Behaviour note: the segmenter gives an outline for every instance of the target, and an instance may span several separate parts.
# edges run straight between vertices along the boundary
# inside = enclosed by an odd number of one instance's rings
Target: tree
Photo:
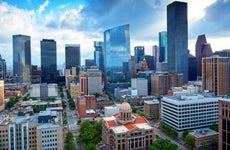
[[[138,111],[138,115],[143,116],[144,116],[144,112]]]
[[[132,107],[132,113],[137,113],[137,108],[136,107]]]
[[[218,149],[218,143],[217,139],[212,139],[211,144],[212,148],[214,149]]]
[[[90,143],[85,146],[85,150],[96,150],[96,145],[91,143]]]
[[[210,126],[210,130],[211,129],[215,131],[218,132],[218,124],[214,124]]]
[[[185,140],[185,137],[189,134],[189,130],[187,130],[183,132],[183,137]]]
[[[95,93],[94,95],[95,97],[99,97],[101,95],[99,93]]]
[[[202,144],[202,150],[207,150],[208,148],[208,143],[206,141],[202,141],[201,146]]]
[[[65,143],[66,147],[66,150],[75,150],[76,148],[75,147],[77,146],[75,146],[73,134],[71,132],[67,132],[66,135]]]
[[[185,137],[185,143],[189,148],[193,149],[193,148],[195,144],[195,140],[193,136],[189,134]]]
[[[150,147],[149,150],[177,150],[178,148],[178,146],[170,141],[171,140],[165,139],[157,139],[153,145],[153,146]]]

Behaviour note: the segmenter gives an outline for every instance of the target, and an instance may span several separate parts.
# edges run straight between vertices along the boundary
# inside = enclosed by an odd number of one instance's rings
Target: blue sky
[[[133,47],[136,46],[141,45],[145,46],[146,54],[151,54],[151,45],[158,45],[158,32],[166,30],[166,6],[174,0],[74,0],[6,0],[0,0],[0,53],[4,59],[6,59],[8,65],[12,65],[12,35],[17,34],[23,34],[31,36],[32,63],[35,64],[40,65],[40,41],[45,38],[51,39],[55,39],[57,43],[58,64],[63,64],[65,60],[64,58],[65,44],[80,44],[81,48],[82,66],[85,58],[93,58],[93,53],[94,49],[93,44],[94,40],[103,41],[103,32],[109,28],[125,24],[130,24],[131,50],[131,54],[133,54]],[[207,41],[211,44],[213,51],[224,49],[230,49],[230,28],[229,24],[230,20],[230,0],[182,0],[188,3],[188,21],[189,49],[193,55],[195,52],[195,44],[197,36],[201,34],[206,34]]]

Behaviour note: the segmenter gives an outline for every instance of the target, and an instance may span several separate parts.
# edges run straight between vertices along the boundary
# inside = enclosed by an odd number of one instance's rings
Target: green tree
[[[218,140],[216,139],[212,139],[211,144],[212,148],[214,149],[218,149]]]
[[[171,140],[165,139],[157,139],[153,145],[148,149],[151,150],[177,150],[178,148],[178,146],[170,141]]]
[[[143,116],[144,116],[144,112],[138,111],[138,115]]]
[[[85,146],[85,150],[96,150],[96,145],[91,143],[90,143]]]
[[[202,146],[202,150],[207,150],[208,148],[208,143],[206,141],[202,141],[201,146],[202,144],[201,148]]]
[[[183,137],[185,140],[185,137],[189,134],[189,130],[187,130],[183,132]]]
[[[215,131],[218,132],[218,124],[214,124],[210,126],[210,130],[211,129]]]
[[[132,113],[137,113],[137,108],[136,107],[132,107]]]
[[[185,143],[190,149],[194,149],[193,148],[195,144],[195,140],[193,136],[189,134],[185,137]]]
[[[99,97],[101,95],[99,93],[95,93],[94,95],[95,97]]]
[[[66,150],[75,150],[76,148],[74,141],[74,138],[72,133],[71,132],[67,132],[66,135],[65,144]]]

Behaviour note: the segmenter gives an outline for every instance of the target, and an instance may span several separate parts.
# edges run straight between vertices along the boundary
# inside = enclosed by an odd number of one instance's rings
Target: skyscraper
[[[3,60],[0,54],[0,79],[3,79],[4,80],[6,76],[6,63],[4,58]]]
[[[94,54],[94,58],[95,64],[98,68],[100,70],[103,72],[104,72],[104,62],[103,51],[103,47],[104,43],[100,41],[94,41],[94,47],[95,49]]]
[[[30,36],[22,35],[18,34],[20,35],[13,35],[13,74],[15,82],[20,82],[18,83],[26,82],[30,82],[31,70],[31,49]]]
[[[165,31],[161,31],[163,32],[159,32],[159,62],[167,62],[167,32]]]
[[[70,69],[72,67],[76,67],[77,74],[79,74],[80,69],[81,65],[80,47],[80,44],[66,44],[65,47],[65,55],[66,69]]]
[[[186,83],[188,80],[188,31],[187,10],[187,4],[188,3],[175,1],[167,6],[167,40],[168,44],[167,49],[167,53],[168,71],[170,72],[183,73],[184,78],[183,82]]]
[[[4,110],[4,81],[2,80],[0,80],[0,112]]]
[[[202,74],[202,67],[201,69],[202,63],[202,58],[204,57],[208,57],[213,55],[213,54],[210,44],[208,43],[207,42],[205,35],[203,34],[204,35],[199,35],[197,38],[196,44],[195,49],[196,47],[195,53],[196,57],[197,71],[197,76],[201,76]]]
[[[202,58],[202,90],[208,90],[211,92],[215,93],[216,94],[214,95],[221,96],[229,95],[228,90],[228,86],[229,80],[228,75],[229,77],[229,69],[228,71],[229,66],[228,63],[230,58],[226,57],[213,56],[211,57]]]
[[[135,63],[139,63],[137,62],[142,61],[141,58],[142,55],[143,57],[145,53],[145,49],[144,46],[137,46],[135,47],[134,48],[134,53]]]
[[[129,25],[127,24],[125,25],[109,29],[104,32],[104,54],[105,74],[105,88],[108,93],[108,94],[113,95],[115,87],[126,88],[130,86],[131,75],[131,71],[130,62],[131,62],[130,58],[130,44]]]
[[[156,70],[156,65],[159,61],[159,52],[158,47],[159,46],[156,45],[152,46],[152,55],[154,58],[154,69],[152,70]]]
[[[41,42],[41,60],[42,78],[42,83],[56,83],[57,77],[57,58],[56,45],[56,41],[52,39],[43,39]]]

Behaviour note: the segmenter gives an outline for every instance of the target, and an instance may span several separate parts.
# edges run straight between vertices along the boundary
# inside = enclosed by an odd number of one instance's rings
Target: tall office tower
[[[148,65],[145,58],[144,60],[143,58],[142,64],[140,70],[141,71],[149,71]]]
[[[229,69],[228,71],[229,66],[228,65],[229,59],[230,58],[226,57],[213,56],[211,57],[202,58],[202,90],[208,90],[215,93],[215,95],[220,96],[229,95],[228,91],[229,91],[228,87],[229,77],[228,79],[229,73]]]
[[[86,70],[91,68],[91,67],[95,66],[95,62],[94,59],[85,59],[85,68]]]
[[[41,61],[42,77],[41,79],[42,83],[56,83],[57,77],[57,58],[56,45],[56,41],[52,39],[43,39],[41,42]]]
[[[0,79],[3,79],[4,80],[6,76],[6,63],[4,58],[3,60],[0,54]]]
[[[163,32],[159,32],[159,62],[167,62],[167,32],[165,31],[161,31]]]
[[[212,54],[214,55],[218,55],[224,57],[230,57],[230,49],[223,49],[225,50],[216,51]]]
[[[88,95],[94,95],[95,93],[102,94],[102,73],[99,69],[95,68],[90,68],[92,69],[87,69],[88,85]]]
[[[152,47],[152,55],[154,58],[154,66],[153,70],[156,70],[156,65],[159,61],[159,55],[158,50],[159,52],[158,47],[159,46],[155,45],[153,46]]]
[[[3,109],[4,111],[4,80],[0,80],[0,113]]]
[[[210,44],[208,43],[207,42],[205,35],[203,34],[204,35],[199,35],[196,42],[195,49],[196,49],[195,52],[196,59],[197,71],[197,76],[201,76],[202,74],[202,67],[201,69],[202,63],[202,58],[205,57],[209,57],[213,55],[213,54]]]
[[[135,63],[139,63],[137,62],[142,61],[140,58],[140,57],[145,55],[145,50],[144,46],[138,46],[134,47],[134,53]]]
[[[81,64],[80,48],[80,44],[66,44],[65,47],[65,55],[66,69],[70,69],[72,67],[76,67],[77,70],[76,71],[78,76],[80,70]]]
[[[175,1],[167,6],[167,42],[168,44],[167,49],[167,53],[168,71],[171,72],[179,73],[183,73],[184,79],[183,83],[184,82],[185,84],[188,80],[188,31],[187,10],[187,4],[188,3]]]
[[[135,60],[134,56],[131,56],[131,78],[136,78],[136,72],[137,74],[136,70],[136,67]]]
[[[155,63],[154,58],[155,60],[154,56],[146,55],[142,56],[141,55],[141,60],[144,60],[145,59],[148,66],[149,70],[154,70]]]
[[[87,95],[88,93],[87,94],[88,90],[87,75],[87,73],[85,72],[80,72],[79,76],[80,75],[79,79],[80,81],[80,94],[83,95]]]
[[[230,99],[220,99],[218,104],[219,108],[218,106],[219,114],[219,136],[218,140],[219,140],[218,144],[219,150],[226,150],[230,149],[229,133],[230,131],[230,119],[229,115],[230,109]]]
[[[197,68],[196,61],[196,57],[190,54],[188,54],[189,56],[189,79],[188,77],[189,81],[193,81],[197,80]]]
[[[19,83],[26,82],[30,82],[31,70],[31,47],[30,36],[22,35],[18,34],[20,35],[13,35],[13,74],[15,82]]]
[[[94,41],[94,47],[95,49],[94,54],[94,58],[95,64],[98,68],[100,70],[103,72],[104,72],[104,62],[103,51],[103,47],[104,43],[100,41]]]
[[[130,53],[130,42],[129,25],[127,24],[125,25],[109,29],[104,32],[104,49],[105,79],[105,89],[109,95],[113,95],[114,91],[114,88],[126,88],[130,87],[131,73],[131,68],[130,64],[131,60]]]

